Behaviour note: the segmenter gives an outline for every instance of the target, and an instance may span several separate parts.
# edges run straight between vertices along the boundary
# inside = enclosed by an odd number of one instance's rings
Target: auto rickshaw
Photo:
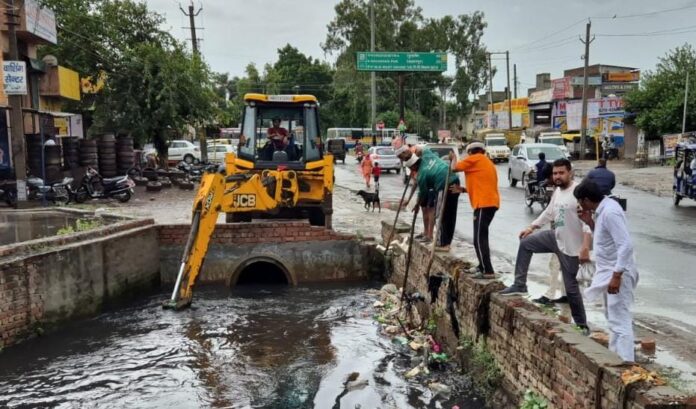
[[[346,140],[342,138],[337,138],[335,139],[327,139],[327,151],[333,155],[334,159],[334,164],[340,159],[344,165],[345,164],[346,150]]]
[[[683,198],[688,198],[696,200],[696,140],[693,139],[687,142],[678,143],[675,149],[675,157],[676,161],[674,169],[673,200],[675,206],[678,206],[680,202]]]

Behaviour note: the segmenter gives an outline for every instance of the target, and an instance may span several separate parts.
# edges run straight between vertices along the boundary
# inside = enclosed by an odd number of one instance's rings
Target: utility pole
[[[508,106],[508,128],[511,132],[512,128],[512,122],[511,99],[510,76],[509,55],[509,51],[505,51],[506,59],[507,81],[506,97]]]
[[[492,76],[492,54],[487,52],[488,56],[488,64],[489,86],[489,102],[491,107],[491,111],[489,119],[489,128],[490,126],[491,128],[494,111],[493,93]]]
[[[517,99],[518,84],[516,68],[516,64],[513,64],[513,69],[514,87],[514,99]]]
[[[195,17],[199,15],[202,10],[202,5],[195,13],[194,10],[193,0],[188,7],[188,14],[180,5],[180,9],[185,16],[189,17],[193,56],[200,59],[200,53],[198,47],[198,42],[195,23]],[[207,163],[207,144],[205,131],[198,134],[200,146],[202,162]],[[194,129],[197,134],[199,130]]]
[[[686,123],[687,105],[687,101],[689,89],[689,71],[687,71],[685,89],[684,103],[683,112],[682,134],[682,138],[684,135],[686,131]]]
[[[26,154],[24,136],[24,131],[22,109],[22,95],[9,95],[11,136],[12,164],[14,168],[16,180],[17,198],[17,206],[22,207],[26,206],[27,197],[26,184],[27,173],[26,164]],[[17,22],[16,17],[18,17],[13,0],[6,0],[6,11],[9,40],[10,59],[14,61],[19,61],[18,43],[16,31]]]
[[[590,44],[595,38],[590,39],[591,22],[588,18],[588,22],[586,26],[586,33],[585,40],[579,39],[585,46],[584,61],[583,84],[583,88],[582,105],[580,149],[579,159],[583,158],[585,154],[586,137],[587,129],[587,102],[588,74],[589,56]]]
[[[371,71],[371,126],[372,132],[373,146],[377,146],[376,135],[376,75],[375,71]],[[374,4],[374,0],[370,0],[370,30],[371,52],[375,52],[375,25]]]

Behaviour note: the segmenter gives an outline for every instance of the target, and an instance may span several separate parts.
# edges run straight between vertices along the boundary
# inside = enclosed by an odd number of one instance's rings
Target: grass
[[[490,399],[500,383],[502,377],[502,373],[493,356],[488,350],[485,340],[476,344],[470,337],[461,336],[459,343],[467,358],[469,367],[468,372],[472,374],[472,380],[475,391],[486,398],[486,400]]]
[[[76,220],[75,226],[71,225],[68,225],[62,228],[57,231],[57,235],[62,235],[85,231],[95,229],[102,226],[102,222],[97,219],[83,219],[81,218]]]
[[[548,408],[548,402],[543,398],[531,390],[527,390],[524,395],[523,400],[521,404],[520,409],[544,409]]]

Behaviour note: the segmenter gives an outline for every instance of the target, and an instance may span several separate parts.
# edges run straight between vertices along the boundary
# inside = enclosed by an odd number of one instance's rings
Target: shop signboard
[[[24,13],[26,20],[26,31],[52,44],[57,44],[57,37],[56,20],[54,12],[50,9],[42,7],[37,0],[25,0],[24,5],[25,9]]]
[[[634,82],[640,80],[640,71],[624,71],[622,72],[610,72],[605,74],[607,82]]]
[[[616,82],[614,83],[605,83],[601,85],[601,92],[604,94],[623,94],[638,88],[639,84],[634,82]]]
[[[552,80],[552,100],[560,100],[570,98],[572,94],[571,79],[570,77],[563,77],[565,78],[556,79]]]
[[[3,61],[3,79],[4,91],[6,95],[27,95],[27,87],[26,64],[24,61]]]
[[[664,156],[670,158],[675,156],[676,147],[679,141],[681,134],[669,134],[667,135],[663,135]]]
[[[590,76],[592,77],[588,77],[588,86],[598,86],[602,84],[602,77],[600,76]],[[583,86],[584,77],[580,76],[576,76],[571,78],[571,85],[574,86]]]
[[[528,98],[528,103],[529,105],[545,103],[551,102],[553,98],[553,88],[532,92]]]

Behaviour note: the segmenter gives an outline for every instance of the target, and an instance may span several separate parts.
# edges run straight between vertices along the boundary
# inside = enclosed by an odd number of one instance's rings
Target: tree
[[[212,87],[205,86],[208,82],[208,71],[198,58],[192,58],[180,47],[163,48],[153,44],[143,43],[124,53],[117,68],[120,75],[109,76],[104,92],[103,99],[97,108],[95,116],[102,127],[108,129],[121,129],[130,132],[138,143],[142,143],[152,140],[160,156],[166,160],[168,143],[173,136],[179,135],[185,125],[203,126],[214,117],[214,105],[210,103],[215,97]]]
[[[690,44],[686,44],[669,52],[659,60],[655,70],[644,72],[639,89],[629,92],[625,97],[627,111],[636,113],[636,123],[638,127],[645,131],[647,137],[655,138],[667,133],[680,133],[682,129],[682,120],[686,77],[689,72],[689,90],[688,107],[686,119],[686,131],[696,130],[696,80],[696,53]]]
[[[447,52],[454,55],[457,71],[450,92],[455,96],[462,117],[469,113],[472,99],[486,81],[486,51],[481,41],[485,25],[483,13],[477,12],[456,17],[446,16],[439,19],[424,19],[421,9],[411,0],[374,0],[375,14],[376,48],[383,51],[434,51]],[[334,79],[336,100],[357,98],[341,111],[350,112],[360,125],[369,125],[368,110],[363,112],[348,107],[369,105],[369,73],[356,71],[356,52],[369,50],[370,31],[369,22],[369,5],[360,0],[342,0],[335,8],[336,16],[328,26],[328,34],[322,46],[326,53],[337,54],[336,73]],[[440,114],[441,97],[437,87],[447,80],[439,73],[419,72],[406,74],[406,108],[428,118],[431,124],[436,125]],[[397,73],[378,73],[378,112],[398,111],[397,90]]]

